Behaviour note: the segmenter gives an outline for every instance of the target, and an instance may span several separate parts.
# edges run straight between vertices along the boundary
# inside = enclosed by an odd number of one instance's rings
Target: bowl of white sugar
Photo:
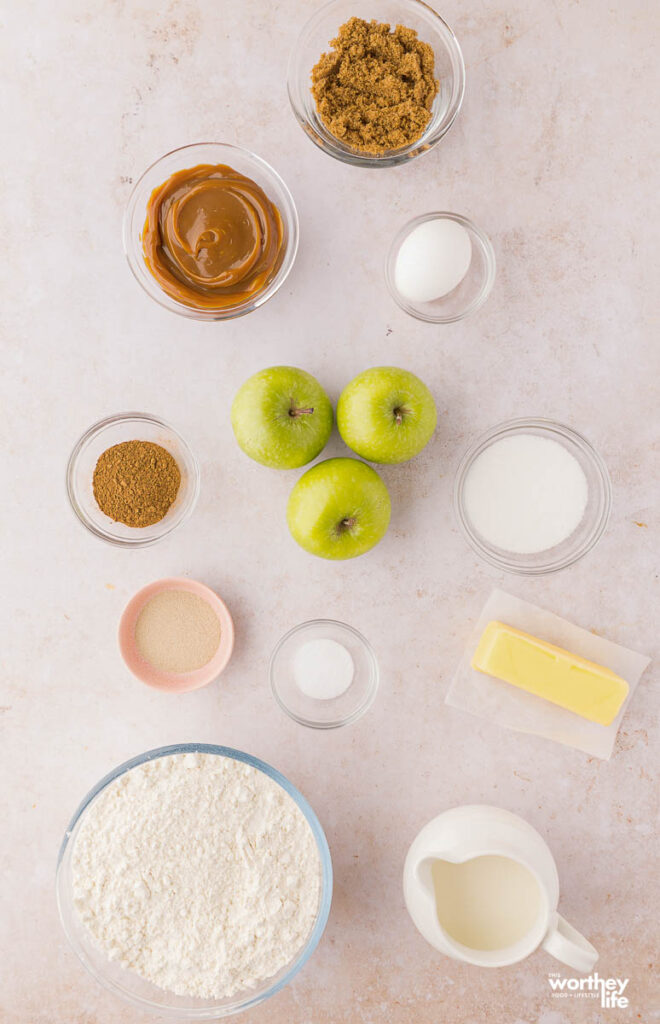
[[[208,744],[181,744],[148,751],[118,767],[99,782],[79,806],[65,834],[58,861],[56,891],[61,920],[69,942],[85,967],[102,985],[138,1009],[181,1020],[216,1020],[255,1006],[284,987],[304,965],[317,946],[327,922],[332,894],[332,867],[327,841],[314,811],[294,786],[274,768],[244,752]]]
[[[597,451],[580,433],[566,426],[544,418],[511,420],[498,425],[477,439],[465,454],[457,471],[454,489],[455,512],[466,539],[480,556],[498,568],[527,575],[539,575],[560,570],[574,563],[593,548],[606,529],[611,507],[611,485],[607,468]]]

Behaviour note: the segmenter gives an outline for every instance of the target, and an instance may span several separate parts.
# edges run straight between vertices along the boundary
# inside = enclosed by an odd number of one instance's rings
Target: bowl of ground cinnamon
[[[379,167],[396,166],[429,151],[448,132],[460,109],[465,87],[465,69],[460,47],[452,30],[434,10],[421,0],[331,0],[307,21],[290,55],[287,89],[294,114],[308,136],[322,150],[337,159],[356,166]]]
[[[91,426],[74,446],[67,468],[67,490],[71,505],[78,518],[91,533],[112,544],[130,547],[141,547],[155,543],[176,529],[192,513],[199,491],[199,470],[195,457],[181,435],[170,426],[155,417],[140,413],[125,413],[106,418]]]

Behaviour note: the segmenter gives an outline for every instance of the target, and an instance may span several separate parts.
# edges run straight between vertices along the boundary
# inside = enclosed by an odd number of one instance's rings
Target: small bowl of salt
[[[325,729],[337,728],[355,722],[373,703],[378,688],[379,672],[376,657],[366,638],[354,628],[338,621],[323,619],[305,622],[293,628],[280,639],[271,656],[269,672],[273,694],[280,707],[294,720],[307,727]]]

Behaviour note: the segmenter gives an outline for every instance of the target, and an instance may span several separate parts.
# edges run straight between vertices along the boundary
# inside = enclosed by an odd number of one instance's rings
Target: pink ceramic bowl
[[[232,618],[225,604],[212,589],[199,582],[184,578],[167,578],[150,583],[136,593],[126,607],[120,619],[118,635],[120,653],[131,673],[144,683],[157,689],[180,693],[200,688],[212,682],[225,668],[231,657],[234,641],[234,628]],[[220,625],[220,642],[214,657],[203,667],[187,673],[170,673],[159,670],[140,656],[135,643],[135,629],[138,617],[146,603],[157,594],[167,590],[187,591],[207,601],[217,615]]]

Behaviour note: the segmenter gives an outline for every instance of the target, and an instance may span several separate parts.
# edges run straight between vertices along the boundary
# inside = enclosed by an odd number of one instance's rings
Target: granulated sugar
[[[202,597],[184,590],[170,589],[157,594],[148,601],[138,616],[135,628],[135,642],[138,653],[156,669],[163,672],[182,673],[190,672],[203,667],[214,657],[220,643],[220,623],[214,610]]]
[[[320,857],[310,826],[296,803],[276,782],[252,766],[227,757],[204,753],[187,753],[162,757],[128,771],[105,789],[86,811],[72,853],[73,901],[83,924],[107,956],[163,989],[181,995],[220,999],[254,987],[289,965],[309,937],[317,915],[321,880]]]
[[[470,468],[464,484],[464,500],[466,512],[473,527],[489,543],[504,550],[520,554],[537,553],[554,547],[569,537],[582,521],[588,501],[588,482],[582,467],[573,454],[557,441],[532,434],[503,437],[493,443],[479,454]]]

